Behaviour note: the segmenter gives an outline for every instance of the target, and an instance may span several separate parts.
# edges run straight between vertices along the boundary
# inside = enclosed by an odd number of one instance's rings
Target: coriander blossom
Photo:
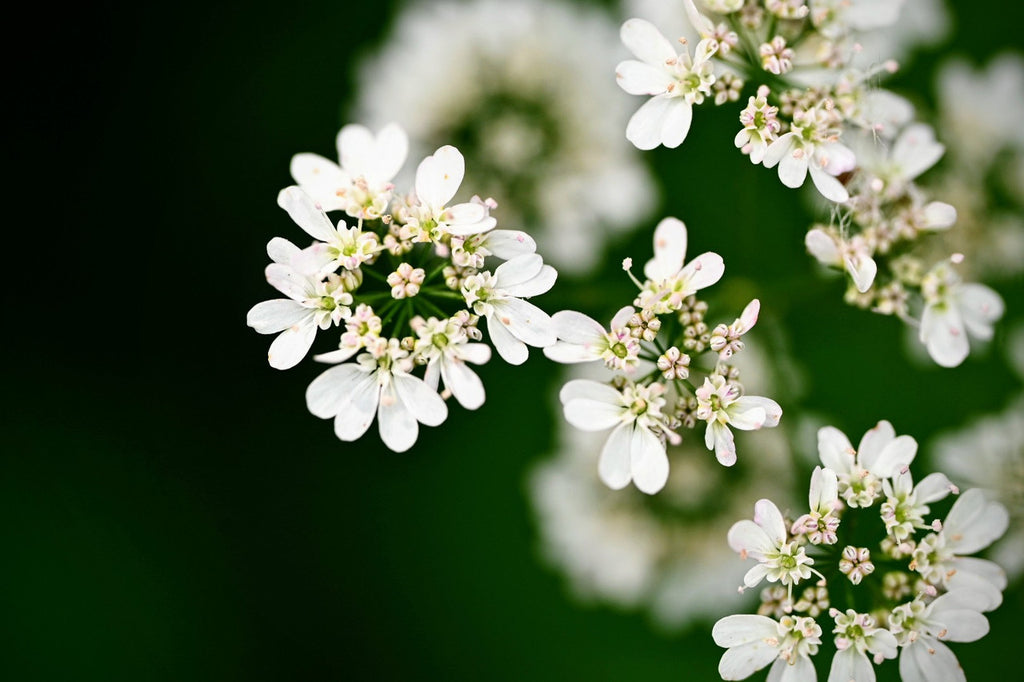
[[[984,285],[973,283],[963,283],[949,262],[944,261],[939,263],[925,275],[921,286],[925,301],[920,327],[919,338],[935,361],[945,367],[955,367],[962,363],[969,353],[968,333],[985,342],[993,337],[993,324],[1002,317],[1004,310],[1003,300],[995,291]]]
[[[487,208],[483,203],[469,202],[447,206],[460,188],[465,172],[465,161],[460,151],[451,145],[445,145],[423,160],[417,168],[415,184],[415,199],[404,210],[401,219],[408,234],[416,241],[435,239],[434,235],[445,233],[456,236],[464,236],[488,231],[496,225],[496,220],[489,216]]]
[[[836,473],[838,480],[838,492],[845,502],[852,507],[870,507],[881,494],[883,479],[892,477],[909,467],[917,452],[917,442],[910,436],[896,436],[893,426],[887,420],[882,420],[862,437],[857,450],[854,450],[848,438],[835,427],[827,426],[818,430],[818,450],[822,464]]]
[[[545,347],[543,351],[548,358],[563,363],[575,363],[602,360],[609,369],[632,372],[639,364],[640,340],[634,336],[627,324],[636,311],[628,305],[617,312],[611,322],[610,331],[606,331],[598,322],[583,314],[575,311],[560,311],[551,316],[553,327],[558,340],[555,344]]]
[[[856,157],[850,149],[838,141],[838,117],[826,103],[794,112],[790,131],[780,136],[769,145],[762,160],[766,168],[779,167],[779,177],[783,184],[791,188],[801,187],[809,171],[813,184],[825,198],[836,203],[844,203],[849,197],[848,191],[836,177],[853,169],[856,164]]]
[[[759,562],[745,574],[744,584],[747,588],[754,587],[766,578],[770,582],[779,582],[791,589],[793,585],[809,578],[814,571],[811,567],[815,561],[806,555],[804,548],[788,535],[785,521],[777,506],[771,500],[762,499],[755,504],[753,520],[738,521],[730,529],[728,535],[729,546],[743,558],[753,558]]]
[[[846,269],[852,278],[858,292],[863,293],[870,289],[877,273],[877,265],[872,256],[872,250],[866,240],[860,234],[848,241],[836,234],[816,227],[808,232],[804,239],[808,252],[824,265]]]
[[[626,136],[638,149],[649,150],[661,145],[670,148],[679,147],[690,129],[693,105],[702,103],[709,94],[716,77],[710,59],[718,48],[718,41],[707,37],[699,42],[692,58],[687,47],[680,54],[656,27],[645,20],[634,18],[624,23],[620,33],[623,44],[639,59],[622,61],[616,68],[616,78],[620,87],[630,94],[652,96],[631,118],[626,129]]]
[[[490,347],[482,343],[470,343],[470,333],[477,330],[467,324],[471,315],[461,310],[461,315],[442,320],[432,317],[426,320],[416,318],[412,320],[411,326],[418,336],[413,350],[416,361],[427,365],[424,380],[427,385],[436,390],[439,379],[463,407],[470,410],[479,408],[485,400],[485,391],[480,378],[468,367],[467,363],[482,365],[489,361],[491,354]]]
[[[671,217],[659,221],[654,234],[654,257],[643,267],[647,280],[634,304],[644,309],[649,309],[657,315],[680,310],[686,298],[716,283],[724,274],[724,262],[717,253],[707,251],[684,265],[687,246],[687,232],[684,222]]]
[[[927,604],[919,598],[894,608],[890,616],[890,629],[894,634],[901,648],[899,666],[901,678],[908,682],[964,682],[966,677],[955,655],[944,642],[974,642],[989,632],[989,624],[978,605],[984,598],[970,590],[959,590],[946,593]]]
[[[719,620],[713,627],[712,635],[716,644],[727,649],[718,666],[718,671],[723,680],[742,680],[771,663],[773,664],[768,677],[769,682],[812,682],[816,679],[814,667],[810,658],[817,653],[821,640],[822,629],[812,618],[784,616],[778,621],[765,616],[740,614],[728,616]]]
[[[883,660],[895,658],[898,653],[896,637],[888,629],[877,627],[875,619],[870,615],[847,609],[844,613],[834,608],[829,611],[835,622],[834,634],[837,653],[834,655],[827,682],[848,682],[853,679],[859,682],[873,682],[876,678],[872,663],[867,654],[871,653],[876,664]]]

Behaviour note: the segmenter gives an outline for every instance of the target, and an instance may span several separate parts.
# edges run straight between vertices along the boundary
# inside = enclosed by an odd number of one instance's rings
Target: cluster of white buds
[[[755,325],[761,305],[757,299],[748,304],[738,320],[709,329],[704,320],[708,312],[707,303],[696,298],[699,291],[716,283],[725,271],[721,256],[709,251],[686,263],[687,232],[684,224],[673,217],[660,221],[654,233],[654,258],[645,265],[643,283],[631,274],[631,258],[622,263],[639,290],[636,300],[616,313],[609,328],[576,311],[561,311],[551,316],[558,341],[543,350],[549,358],[562,363],[601,362],[616,374],[607,382],[574,379],[564,386],[560,395],[568,423],[587,431],[612,430],[599,458],[598,468],[602,481],[615,490],[632,482],[642,491],[653,495],[665,485],[669,467],[665,444],[681,442],[680,430],[705,423],[705,444],[723,465],[730,466],[737,460],[732,428],[751,430],[778,425],[782,408],[771,398],[745,395],[736,368],[718,362],[742,350],[741,337]]]
[[[850,283],[845,299],[853,305],[900,318],[919,330],[919,338],[935,361],[942,366],[958,366],[969,353],[968,335],[987,341],[1005,306],[996,292],[980,284],[962,284],[951,268],[948,256],[925,262],[910,252],[927,234],[950,229],[958,212],[948,203],[930,200],[914,180],[937,162],[945,150],[928,126],[913,122],[914,107],[904,99],[877,86],[877,75],[896,71],[896,62],[886,62],[865,71],[854,67],[858,34],[894,23],[901,3],[782,0],[751,0],[747,2],[701,2],[701,9],[691,0],[683,0],[688,20],[701,39],[694,58],[677,53],[656,27],[641,19],[631,19],[622,26],[621,39],[638,59],[622,62],[617,69],[618,83],[628,93],[652,96],[631,119],[626,136],[642,149],[679,146],[691,126],[692,108],[713,92],[717,104],[738,99],[743,86],[735,74],[766,74],[738,116],[742,125],[733,142],[753,163],[777,169],[780,181],[789,188],[802,187],[809,175],[818,192],[832,204],[829,224],[813,225],[806,237],[806,249],[822,264],[849,273]],[[721,27],[730,27],[728,43]]]
[[[766,579],[775,585],[763,591],[757,615],[734,615],[721,619],[712,630],[716,644],[728,648],[718,669],[725,680],[740,680],[773,662],[770,679],[778,679],[784,666],[792,666],[786,679],[809,682],[816,679],[811,658],[817,653],[821,633],[828,626],[836,637],[829,680],[875,680],[873,665],[898,657],[902,679],[964,679],[954,655],[944,642],[974,642],[989,631],[985,613],[1000,605],[1007,578],[999,566],[988,560],[967,556],[987,547],[1005,533],[1009,522],[1007,509],[979,489],[968,489],[953,503],[944,520],[927,521],[931,505],[958,491],[943,474],[933,473],[915,484],[908,469],[918,447],[910,436],[897,436],[891,424],[883,420],[863,437],[857,450],[834,426],[819,429],[818,446],[821,463],[810,479],[809,512],[790,524],[771,500],[758,500],[753,519],[736,522],[728,532],[728,543],[742,557],[758,561],[744,577],[744,587],[754,587]],[[792,588],[809,586],[795,603]],[[832,623],[819,621],[826,608]],[[789,639],[796,630],[805,638]]]
[[[312,153],[295,156],[290,168],[297,185],[282,190],[277,202],[315,242],[303,249],[280,237],[267,244],[272,263],[266,270],[267,281],[287,297],[259,303],[248,312],[248,324],[262,334],[277,334],[268,354],[270,365],[284,370],[298,364],[311,349],[317,331],[339,326],[343,330],[337,350],[314,356],[317,361],[336,364],[313,381],[306,394],[308,409],[319,418],[333,418],[336,436],[347,442],[362,437],[376,417],[383,442],[394,451],[408,450],[418,438],[418,424],[438,425],[447,418],[446,397],[453,396],[465,409],[477,409],[486,399],[482,382],[469,365],[486,363],[492,354],[477,323],[485,318],[488,338],[505,361],[518,365],[527,359],[527,346],[547,347],[556,341],[550,316],[526,300],[551,289],[558,274],[535,253],[535,241],[520,230],[499,230],[490,214],[496,203],[476,197],[465,203],[451,203],[462,183],[466,165],[459,150],[444,146],[418,164],[413,192],[397,195],[392,181],[405,162],[409,143],[404,132],[393,123],[376,134],[360,125],[346,125],[337,136],[340,165]],[[342,211],[358,221],[350,228],[343,219],[335,225],[325,211]],[[413,372],[424,366],[422,377]]]

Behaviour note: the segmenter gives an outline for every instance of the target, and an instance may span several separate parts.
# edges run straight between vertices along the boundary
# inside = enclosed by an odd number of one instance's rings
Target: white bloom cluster
[[[604,240],[647,220],[656,202],[654,181],[635,149],[619,134],[629,117],[630,106],[608,75],[616,63],[616,23],[602,10],[554,0],[451,0],[411,2],[399,13],[387,43],[361,65],[356,108],[358,117],[377,126],[396,119],[425,152],[447,142],[458,146],[474,170],[477,192],[498,200],[506,222],[522,226],[536,238],[546,258],[562,273],[582,274],[598,265]]]
[[[465,176],[465,159],[454,146],[442,146],[418,165],[413,193],[399,194],[391,182],[405,163],[408,147],[406,132],[392,123],[375,135],[362,125],[346,125],[337,136],[339,164],[314,154],[298,154],[290,166],[297,185],[282,190],[277,202],[315,242],[303,249],[280,237],[267,244],[272,263],[266,270],[267,281],[287,297],[259,303],[248,312],[247,323],[261,334],[277,334],[268,354],[270,366],[283,370],[297,365],[311,349],[317,329],[343,328],[338,349],[315,357],[318,361],[336,364],[313,381],[306,394],[308,409],[317,417],[334,419],[335,434],[345,442],[359,439],[376,417],[383,442],[394,451],[405,451],[417,441],[419,423],[436,426],[448,417],[444,397],[450,394],[466,409],[478,409],[486,397],[481,380],[467,365],[487,363],[491,354],[477,323],[484,318],[488,336],[502,358],[517,365],[527,360],[527,346],[544,347],[556,341],[550,316],[525,299],[547,292],[555,283],[556,271],[535,253],[535,243],[525,232],[495,229],[494,201],[453,202]],[[342,211],[357,222],[350,228],[343,219],[335,225],[324,211]],[[422,378],[413,372],[424,366]]]
[[[758,615],[731,615],[720,620],[712,630],[716,644],[727,648],[718,669],[724,680],[739,680],[772,663],[769,680],[815,681],[812,657],[817,654],[827,627],[834,634],[835,653],[828,678],[830,682],[875,681],[874,666],[898,656],[902,680],[961,681],[965,676],[947,642],[972,642],[986,635],[989,627],[984,613],[999,607],[1007,580],[1001,568],[991,561],[969,556],[989,546],[1007,530],[1009,519],[1006,508],[979,488],[965,491],[953,504],[944,520],[930,519],[931,505],[958,491],[942,473],[933,473],[915,484],[908,469],[918,450],[914,438],[897,435],[891,424],[883,421],[864,435],[855,451],[847,437],[831,425],[818,430],[820,463],[811,476],[808,512],[795,519],[787,519],[769,498],[757,501],[753,520],[738,521],[727,533],[732,550],[757,562],[745,575],[744,587],[755,587],[765,579],[786,589],[765,588]]]
[[[820,263],[849,273],[848,302],[884,314],[896,315],[919,330],[919,338],[938,365],[957,366],[969,355],[968,334],[986,341],[1004,310],[1001,298],[992,290],[980,284],[962,284],[948,263],[963,260],[959,252],[927,261],[909,252],[925,234],[949,230],[957,220],[957,210],[947,202],[931,200],[915,181],[941,158],[945,149],[929,126],[912,122],[915,110],[906,100],[875,85],[876,75],[897,69],[893,60],[865,70],[853,64],[860,35],[894,23],[904,3],[887,0],[755,0],[740,2],[682,0],[683,9],[698,41],[691,54],[686,37],[680,53],[651,22],[634,17],[623,24],[620,38],[638,59],[622,61],[615,71],[620,86],[630,94],[651,96],[631,118],[625,134],[640,149],[680,146],[690,129],[694,106],[713,98],[718,105],[737,100],[743,87],[740,73],[759,84],[738,116],[742,125],[733,142],[753,163],[776,169],[783,185],[793,188],[803,186],[808,176],[822,197],[833,203],[829,224],[814,225],[806,236],[806,248]]]
[[[709,306],[696,296],[699,291],[716,283],[725,271],[721,256],[709,251],[686,263],[687,230],[679,219],[666,218],[659,223],[654,233],[654,257],[644,266],[645,282],[634,279],[640,291],[632,306],[623,307],[613,318],[609,329],[584,314],[564,310],[552,316],[557,342],[543,350],[548,357],[562,363],[601,362],[616,373],[610,381],[572,380],[559,393],[567,422],[586,431],[611,431],[598,460],[600,478],[612,489],[620,489],[633,482],[639,490],[652,495],[663,488],[670,472],[665,443],[680,443],[679,430],[706,423],[705,443],[722,465],[731,466],[737,461],[732,429],[753,430],[777,425],[783,411],[771,398],[744,395],[736,370],[727,361],[744,346],[741,337],[755,325],[761,304],[754,298],[736,321],[711,328],[705,320]],[[697,364],[702,355],[713,363]],[[628,258],[623,265],[628,272],[632,264]],[[694,381],[700,372],[703,382]]]
[[[736,434],[742,448],[756,447],[757,456],[740,458],[733,468],[722,468],[694,438],[665,447],[671,474],[659,495],[651,496],[629,489],[613,492],[594,474],[593,453],[601,450],[605,434],[577,429],[560,422],[555,456],[542,461],[529,473],[529,493],[536,515],[542,553],[550,565],[564,575],[570,592],[583,603],[605,603],[646,611],[660,627],[674,629],[714,620],[729,613],[735,602],[735,583],[741,580],[745,570],[722,539],[735,518],[745,512],[750,500],[765,496],[786,500],[793,483],[792,453],[782,428],[751,434]],[[743,371],[745,386],[759,392],[774,391],[776,354],[752,341],[734,361]],[[570,369],[572,379],[599,378],[603,368],[593,365],[575,365]]]

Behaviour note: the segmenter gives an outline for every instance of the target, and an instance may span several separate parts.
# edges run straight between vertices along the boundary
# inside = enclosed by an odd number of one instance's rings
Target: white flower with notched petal
[[[408,137],[400,127],[392,123],[381,129],[376,136],[366,127],[356,124],[347,125],[340,130],[336,142],[341,166],[312,152],[293,156],[290,169],[293,180],[327,211],[342,210],[354,217],[374,219],[382,215],[392,194],[392,181],[404,164],[408,151]]]
[[[698,405],[696,417],[708,423],[705,435],[705,443],[709,450],[713,450],[719,462],[726,466],[732,466],[736,461],[736,451],[734,438],[729,426],[744,430],[755,430],[765,427],[777,427],[782,414],[781,406],[768,397],[740,395],[740,388],[716,373],[706,377],[704,383],[695,393]]]
[[[770,499],[761,499],[756,503],[753,520],[744,519],[733,524],[728,533],[728,545],[743,558],[753,558],[759,563],[750,568],[744,578],[744,585],[749,588],[758,585],[765,577],[770,582],[778,582],[791,589],[793,585],[807,579],[816,571],[810,568],[814,563],[813,558],[807,556],[803,546],[788,536],[784,518],[776,505]]]
[[[432,427],[441,424],[447,417],[448,411],[444,400],[421,379],[408,372],[413,368],[407,352],[401,349],[397,339],[391,339],[385,352],[378,359],[367,353],[358,356],[356,363],[347,363],[326,370],[311,383],[306,392],[307,406],[311,413],[323,419],[333,418],[335,433],[343,441],[356,441],[366,432],[376,416],[382,441],[393,451],[400,452],[408,450],[418,438],[418,422]]]
[[[560,311],[552,315],[552,322],[558,341],[553,345],[544,348],[544,354],[554,361],[569,364],[602,360],[609,369],[632,372],[639,365],[640,340],[632,335],[627,325],[635,311],[631,306],[625,306],[617,312],[611,322],[610,331],[606,331],[596,320],[576,311]]]
[[[810,658],[817,653],[821,640],[822,631],[813,618],[785,616],[778,621],[763,615],[739,614],[720,619],[713,627],[712,635],[716,644],[727,649],[720,660],[718,671],[723,680],[742,680],[773,662],[768,677],[768,682],[812,682],[816,679],[815,670]]]
[[[632,117],[627,125],[626,136],[639,149],[649,150],[661,145],[671,148],[677,147],[683,142],[691,126],[693,105],[702,103],[715,81],[714,68],[710,60],[719,47],[715,39],[703,39],[698,43],[693,58],[686,47],[680,55],[655,26],[642,19],[633,18],[624,23],[620,33],[622,41],[639,60],[625,60],[616,67],[617,83],[629,94],[653,96]]]
[[[557,340],[550,317],[538,307],[522,299],[545,293],[554,285],[558,273],[550,266],[544,264],[540,255],[526,254],[514,258],[500,265],[493,274],[488,271],[467,277],[463,283],[462,290],[467,306],[471,306],[476,314],[486,318],[488,332],[495,347],[501,357],[511,364],[518,365],[526,361],[528,354],[527,345],[543,348],[554,344]]]
[[[970,351],[967,333],[985,342],[993,337],[993,325],[1003,316],[1004,306],[1002,298],[989,287],[975,283],[963,283],[947,261],[942,261],[924,276],[921,287],[925,302],[919,334],[920,341],[924,343],[931,357],[942,367],[955,367],[962,363]]]
[[[917,453],[917,441],[910,436],[904,435],[897,437],[893,426],[887,420],[882,420],[862,437],[858,449],[854,450],[848,438],[835,427],[827,426],[819,429],[817,438],[820,459],[823,465],[836,473],[838,481],[838,493],[850,507],[869,507],[882,492],[882,479],[893,477],[910,465]]]
[[[814,228],[805,235],[805,245],[809,253],[821,263],[830,267],[845,268],[851,277],[858,291],[864,293],[870,289],[877,273],[877,265],[872,256],[872,250],[869,244],[860,234],[848,240],[820,228]]]
[[[490,346],[480,343],[470,343],[463,323],[468,314],[441,320],[432,317],[426,320],[419,319],[413,320],[413,328],[419,336],[414,348],[416,357],[427,364],[424,380],[430,387],[436,390],[439,379],[444,381],[445,386],[462,406],[468,409],[476,409],[482,405],[485,399],[485,393],[482,381],[465,363],[484,364],[491,358]]]
[[[620,391],[606,384],[584,379],[571,381],[564,385],[559,396],[563,406],[566,420],[577,428],[589,431],[613,429],[600,454],[598,471],[602,481],[612,489],[619,490],[632,482],[644,493],[653,494],[662,489],[668,477],[669,466],[663,438],[673,434],[666,426],[667,416],[660,412],[666,401],[662,396],[665,390],[663,384],[639,385],[627,382]]]
[[[465,172],[464,156],[454,146],[446,145],[441,147],[421,162],[416,172],[415,187],[416,202],[403,209],[403,219],[407,227],[424,235],[432,235],[437,229],[458,237],[489,231],[496,225],[496,220],[489,216],[488,207],[482,202],[469,202],[448,206],[461,185]]]
[[[984,491],[973,487],[956,500],[939,532],[930,534],[921,540],[913,554],[913,568],[933,584],[941,584],[951,591],[969,589],[979,594],[978,608],[984,612],[999,607],[1007,581],[1004,571],[992,561],[966,556],[984,549],[1004,534],[1009,524],[1008,510],[997,501],[990,500]]]
[[[970,590],[959,590],[946,593],[927,604],[917,599],[894,608],[890,616],[890,628],[902,649],[899,660],[900,677],[906,682],[964,682],[966,677],[955,655],[944,642],[973,642],[986,635],[989,630],[988,620],[981,612],[985,597]]]
[[[715,252],[706,252],[684,265],[687,247],[687,232],[684,222],[669,216],[660,221],[656,228],[654,236],[654,257],[644,266],[644,274],[647,280],[634,304],[644,309],[650,308],[655,314],[663,314],[679,309],[685,299],[700,290],[715,284],[724,275],[724,260]]]
[[[267,281],[289,298],[264,301],[252,307],[247,315],[247,324],[263,335],[281,332],[272,343],[268,353],[269,364],[278,369],[287,369],[297,365],[308,352],[314,340],[317,328],[324,330],[350,316],[353,299],[337,275],[331,274],[322,280],[317,273],[322,257],[316,246],[301,250],[286,239],[276,238],[268,244],[268,253],[275,262],[266,268]]]
[[[825,198],[836,203],[846,202],[849,198],[849,193],[842,183],[835,177],[852,170],[856,165],[856,157],[850,149],[838,141],[838,119],[834,112],[823,107],[813,107],[807,110],[798,110],[794,113],[791,130],[774,140],[765,152],[763,163],[766,168],[778,167],[779,178],[786,187],[795,188],[802,186],[809,171],[813,184]]]
[[[311,236],[322,243],[315,245],[315,253],[319,254],[321,272],[331,272],[341,267],[351,271],[356,270],[365,263],[373,263],[381,249],[376,233],[364,232],[357,226],[348,229],[344,221],[339,221],[336,228],[324,211],[323,207],[301,188],[297,186],[291,186],[281,191],[278,196],[278,205],[287,211],[294,222]]]
[[[897,657],[898,651],[897,640],[889,630],[877,626],[874,618],[868,614],[858,613],[852,609],[847,609],[845,614],[834,608],[829,611],[837,626],[833,630],[837,652],[834,656],[827,682],[848,682],[852,680],[859,682],[875,682],[876,676],[871,661],[866,654],[871,653],[876,662]]]

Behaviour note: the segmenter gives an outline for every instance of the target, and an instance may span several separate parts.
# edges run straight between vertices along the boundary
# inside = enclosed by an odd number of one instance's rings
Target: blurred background
[[[751,607],[733,588],[746,566],[725,547],[725,530],[764,495],[801,504],[815,456],[814,429],[833,423],[854,440],[883,417],[923,445],[914,469],[918,476],[942,466],[958,482],[986,476],[1002,487],[1016,514],[1001,559],[1021,572],[1022,453],[1024,162],[1020,7],[996,0],[908,1],[906,24],[888,39],[905,67],[888,84],[912,100],[950,150],[922,182],[961,210],[970,275],[1002,293],[1008,310],[994,340],[954,370],[940,369],[915,353],[902,323],[844,305],[842,280],[822,274],[802,247],[813,205],[733,149],[738,107],[701,106],[683,147],[640,154],[624,141],[624,122],[641,102],[614,86],[618,25],[633,12],[664,12],[676,3],[538,2],[221,3],[120,6],[109,2],[58,12],[28,7],[7,25],[26,45],[10,56],[14,190],[8,277],[4,423],[0,482],[0,678],[14,680],[595,679],[714,680],[721,651],[709,638],[715,618]],[[756,295],[763,315],[751,338],[750,388],[783,404],[783,427],[742,441],[735,477],[715,465],[703,447],[673,454],[673,478],[657,504],[627,490],[612,499],[596,480],[596,445],[563,424],[554,396],[568,375],[535,352],[523,368],[493,361],[481,370],[488,402],[472,414],[453,404],[447,424],[423,431],[415,449],[398,455],[382,447],[374,429],[359,443],[343,443],[304,407],[304,390],[322,368],[308,361],[285,373],[266,366],[267,338],[244,325],[249,307],[276,294],[264,281],[265,243],[274,236],[302,237],[275,202],[293,154],[307,150],[335,159],[334,137],[343,123],[401,121],[418,144],[407,166],[447,141],[467,153],[467,188],[499,198],[498,224],[528,227],[561,272],[559,286],[536,302],[549,311],[573,307],[605,321],[633,295],[619,265],[625,256],[646,261],[656,220],[674,214],[689,225],[691,255],[713,249],[725,258],[727,274],[710,295],[727,323]],[[970,679],[1019,679],[1019,665],[1006,648],[1017,644],[1024,589],[1015,579],[982,641],[953,646]],[[896,664],[881,667],[880,679],[895,679]]]

